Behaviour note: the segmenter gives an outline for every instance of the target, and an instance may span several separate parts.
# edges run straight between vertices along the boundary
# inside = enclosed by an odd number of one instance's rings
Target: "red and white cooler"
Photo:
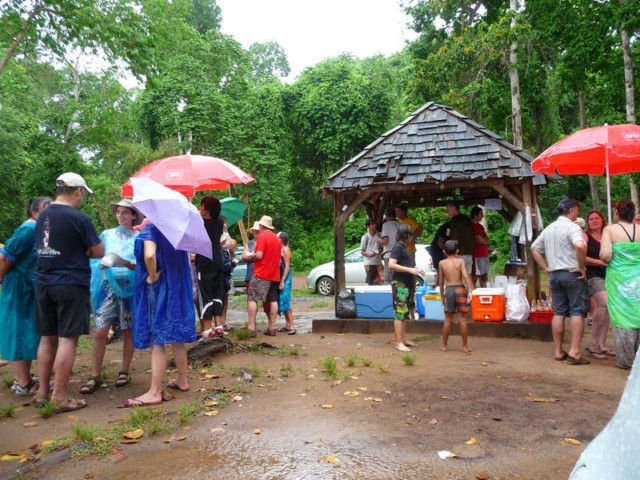
[[[472,315],[472,320],[478,322],[502,322],[505,318],[505,292],[504,288],[477,288],[472,291],[471,311]]]

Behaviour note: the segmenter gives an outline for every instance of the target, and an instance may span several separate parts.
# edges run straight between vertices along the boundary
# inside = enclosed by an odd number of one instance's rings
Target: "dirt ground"
[[[187,479],[258,478],[299,479],[386,479],[390,478],[473,479],[483,471],[490,479],[566,479],[581,451],[608,421],[616,407],[628,374],[616,368],[612,360],[596,361],[585,367],[554,361],[552,344],[519,339],[471,338],[472,355],[462,354],[459,337],[451,337],[449,353],[440,353],[438,337],[421,337],[413,353],[415,364],[407,367],[401,353],[391,349],[391,335],[310,334],[310,320],[328,308],[320,297],[294,298],[294,307],[300,328],[296,336],[257,337],[263,341],[290,348],[225,354],[214,358],[212,367],[195,366],[190,373],[191,390],[158,407],[170,416],[182,405],[207,399],[212,391],[226,390],[231,400],[216,416],[199,415],[176,431],[154,435],[147,433],[136,444],[120,445],[103,456],[74,453],[69,447],[45,456],[35,463],[0,462],[0,478],[93,479]],[[32,407],[20,407],[14,416],[0,421],[0,453],[21,452],[43,441],[71,435],[74,424],[109,427],[128,417],[132,412],[114,407],[146,390],[150,361],[149,352],[135,352],[132,385],[117,389],[109,385],[87,398],[90,407],[72,414],[41,419]],[[72,391],[74,395],[88,373],[90,348],[86,344],[79,351]],[[107,371],[111,383],[119,367],[119,342],[108,346]],[[337,364],[336,380],[328,379],[321,361],[333,358]],[[230,316],[233,323],[242,324],[245,313],[236,301]],[[16,400],[4,385],[0,389],[0,406]],[[437,451],[453,451],[458,457],[440,460]],[[253,381],[245,381],[236,366],[252,372]],[[566,437],[580,441],[579,446],[565,441]],[[37,422],[36,426],[24,427],[25,422]],[[256,340],[245,340],[237,342],[250,345]]]

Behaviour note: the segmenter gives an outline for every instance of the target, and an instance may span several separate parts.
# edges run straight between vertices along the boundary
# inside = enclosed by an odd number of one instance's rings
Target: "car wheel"
[[[319,279],[316,283],[316,290],[318,294],[326,296],[333,294],[334,284],[334,280],[329,277],[325,276]]]
[[[416,286],[419,287],[423,286],[424,284],[424,279],[422,277],[418,276],[416,278]]]

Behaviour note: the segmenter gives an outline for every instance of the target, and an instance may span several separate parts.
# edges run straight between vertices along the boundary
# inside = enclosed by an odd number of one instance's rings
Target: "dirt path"
[[[215,359],[213,369],[221,378],[206,379],[198,368],[191,371],[191,391],[163,404],[161,409],[170,415],[182,405],[199,400],[208,390],[227,388],[231,397],[240,396],[215,416],[200,416],[171,435],[185,435],[185,441],[164,444],[168,434],[145,435],[137,445],[119,445],[117,453],[100,457],[74,456],[74,461],[54,462],[55,455],[24,467],[2,461],[0,478],[11,478],[17,468],[24,470],[24,478],[71,479],[138,479],[153,475],[156,479],[288,478],[394,478],[473,479],[478,471],[486,471],[492,479],[565,479],[583,448],[607,422],[616,407],[627,375],[608,360],[583,367],[553,361],[551,344],[517,339],[471,339],[472,355],[461,354],[458,337],[451,337],[452,352],[440,353],[438,338],[422,338],[414,353],[415,365],[406,367],[401,354],[390,347],[390,335],[321,335],[305,333],[295,336],[262,337],[257,339],[288,347],[298,355],[277,356],[268,351],[231,354]],[[89,409],[44,420],[37,417],[32,407],[25,407],[11,418],[0,421],[2,451],[21,451],[43,440],[70,434],[73,424],[110,426],[127,417],[130,412],[114,408],[119,402],[143,392],[148,379],[149,353],[137,351],[132,385],[122,389],[106,388],[89,397]],[[338,382],[327,379],[320,360],[335,358]],[[118,369],[117,344],[108,346],[110,379]],[[84,348],[78,358],[79,379],[85,377],[89,351]],[[239,382],[236,367],[245,367],[255,374],[252,382]],[[459,458],[439,460],[438,450],[453,450]],[[8,389],[1,388],[0,405],[11,399]],[[580,446],[563,442],[566,436],[583,442]],[[21,427],[27,421],[39,422],[34,428]],[[464,445],[472,437],[478,440],[475,445]],[[535,396],[548,402],[531,402]]]

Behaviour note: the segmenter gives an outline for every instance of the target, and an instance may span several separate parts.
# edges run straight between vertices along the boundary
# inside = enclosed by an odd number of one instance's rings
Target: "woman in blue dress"
[[[151,348],[151,382],[149,390],[139,397],[127,400],[124,406],[131,407],[160,404],[165,396],[162,385],[167,359],[165,345],[172,344],[177,371],[177,379],[166,384],[168,388],[183,391],[189,391],[187,372],[187,355],[184,343],[196,341],[195,317],[189,261],[187,252],[176,250],[155,225],[149,223],[142,230],[135,241],[136,273],[135,278],[132,331],[134,349]]]
[[[40,339],[35,330],[34,307],[34,274],[37,255],[35,249],[35,221],[41,211],[49,205],[51,199],[47,197],[36,197],[31,200],[28,209],[29,219],[16,229],[13,235],[0,251],[0,281],[2,288],[0,299],[0,351],[4,359],[12,362],[16,379],[11,389],[18,395],[28,395],[37,392],[38,382],[30,376],[31,361],[37,358],[37,351]]]
[[[279,231],[278,236],[281,241],[282,246],[281,253],[281,279],[279,287],[278,310],[279,315],[284,315],[286,321],[285,326],[278,331],[292,335],[296,333],[291,305],[292,276],[291,261],[291,251],[289,245],[289,237],[287,233]]]

